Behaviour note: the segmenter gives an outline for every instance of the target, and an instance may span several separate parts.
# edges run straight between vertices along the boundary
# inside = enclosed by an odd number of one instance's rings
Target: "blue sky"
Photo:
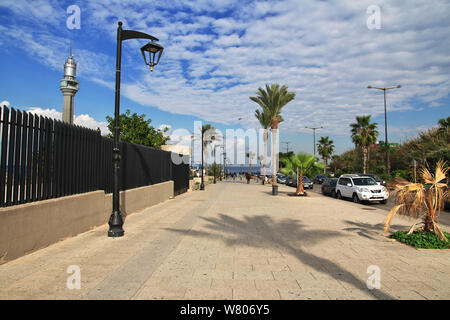
[[[60,118],[62,110],[62,95],[58,88],[63,72],[63,65],[72,42],[74,56],[78,63],[78,77],[80,89],[75,98],[75,113],[77,124],[104,128],[106,115],[112,115],[114,108],[114,87],[117,20],[123,21],[125,29],[139,30],[156,36],[165,49],[159,65],[152,74],[144,63],[139,49],[146,40],[129,40],[123,45],[121,111],[129,110],[149,116],[154,126],[169,125],[172,130],[183,128],[193,131],[193,121],[198,120],[212,124],[224,132],[226,128],[259,128],[253,115],[257,105],[248,99],[259,87],[275,82],[287,85],[298,97],[283,109],[284,122],[280,126],[280,141],[290,141],[290,149],[312,153],[312,132],[304,126],[324,126],[315,133],[317,141],[323,134],[334,140],[337,154],[350,149],[349,125],[357,115],[371,114],[374,121],[379,123],[380,140],[384,139],[384,113],[382,91],[366,89],[368,85],[389,86],[401,84],[402,88],[388,92],[388,132],[390,141],[399,142],[415,136],[418,132],[434,126],[440,118],[449,116],[450,62],[449,26],[450,6],[449,1],[222,1],[58,1],[46,0],[24,1],[1,0],[0,5],[0,101],[8,101],[12,107],[40,112]],[[78,5],[81,15],[80,29],[69,30],[65,24],[69,16],[66,10],[71,5]],[[367,7],[377,5],[380,9],[380,29],[369,29]]]

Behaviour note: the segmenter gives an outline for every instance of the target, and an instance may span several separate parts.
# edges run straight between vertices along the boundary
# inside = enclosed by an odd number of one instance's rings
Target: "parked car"
[[[286,185],[293,187],[297,187],[297,176],[289,176],[286,181]],[[311,180],[306,176],[303,176],[303,188],[306,189],[311,189],[313,188],[313,184]]]
[[[322,194],[327,195],[329,195],[333,197],[336,197],[336,186],[338,179],[339,178],[329,178],[325,180],[324,180],[321,186],[321,188]]]
[[[313,180],[315,184],[322,184],[325,179],[327,179],[327,176],[323,175],[316,175]]]
[[[375,174],[360,174],[358,175],[362,175],[371,177],[380,185],[386,186],[386,182],[380,178]]]
[[[313,189],[313,183],[307,176],[303,176],[303,185],[304,189]]]
[[[296,186],[297,184],[296,180],[296,176],[293,176],[289,175],[286,179],[285,184],[288,186]]]
[[[277,182],[283,184],[287,183],[286,182],[287,177],[286,176],[282,174],[278,174],[277,177]]]
[[[365,201],[371,202],[374,201],[379,201],[384,204],[386,203],[389,196],[389,192],[387,191],[386,187],[380,185],[372,178],[368,176],[353,174],[349,175],[342,175],[340,176],[336,185],[336,194],[338,199],[347,198],[351,198],[355,203],[359,203]]]

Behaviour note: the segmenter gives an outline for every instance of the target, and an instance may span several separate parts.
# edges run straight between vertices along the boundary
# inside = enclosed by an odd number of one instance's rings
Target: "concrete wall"
[[[0,264],[17,258],[66,238],[71,237],[107,223],[112,210],[112,194],[105,195],[103,191],[96,191],[87,193],[4,208],[0,208]],[[124,217],[134,212],[167,200],[173,197],[174,184],[172,180],[159,184],[137,188],[121,192],[120,197],[121,211]]]

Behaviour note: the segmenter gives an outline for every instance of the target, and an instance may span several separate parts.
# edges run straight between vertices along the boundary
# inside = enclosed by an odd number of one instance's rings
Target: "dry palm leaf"
[[[450,192],[445,184],[440,182],[446,178],[446,175],[450,167],[446,167],[446,163],[441,160],[436,165],[434,176],[427,168],[423,167],[419,171],[426,185],[430,185],[429,187],[419,183],[412,183],[396,186],[394,193],[394,197],[396,198],[398,205],[392,208],[384,220],[384,232],[388,232],[394,217],[397,213],[405,216],[417,218],[407,233],[409,234],[413,232],[420,218],[424,224],[424,229],[434,230],[438,237],[443,240],[448,241],[439,225],[436,223],[435,218],[440,215],[440,209],[444,206],[445,202],[450,196]]]

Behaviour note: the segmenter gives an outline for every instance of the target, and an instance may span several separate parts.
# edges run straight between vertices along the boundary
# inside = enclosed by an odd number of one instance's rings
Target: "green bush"
[[[393,181],[393,177],[390,175],[386,173],[380,173],[382,174],[378,174],[379,178],[380,178],[385,181],[387,182],[385,183],[389,183]]]
[[[439,239],[437,235],[433,232],[416,231],[409,235],[408,236],[406,231],[398,231],[391,235],[391,238],[395,239],[399,241],[418,248],[431,249],[450,249],[450,242],[442,241],[444,240]],[[444,235],[450,240],[450,234],[444,231]]]
[[[376,174],[380,176],[381,174],[385,174],[386,172],[386,168],[384,164],[380,165],[378,165],[375,170]]]
[[[413,181],[414,179],[413,175],[412,170],[402,169],[397,169],[392,172],[393,177],[396,178],[400,178],[398,177],[405,179],[409,181]]]

